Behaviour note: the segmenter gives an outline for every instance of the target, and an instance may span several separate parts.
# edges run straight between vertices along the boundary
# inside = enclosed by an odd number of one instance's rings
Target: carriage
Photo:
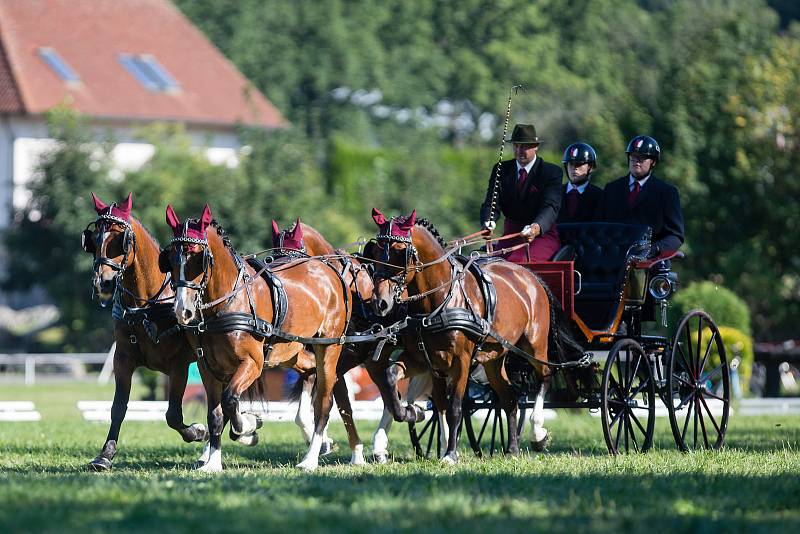
[[[668,415],[675,443],[680,450],[717,449],[724,444],[730,408],[730,367],[720,333],[712,318],[701,309],[688,312],[668,335],[666,315],[670,296],[677,289],[677,276],[670,270],[672,260],[683,256],[675,251],[649,260],[650,227],[612,223],[568,223],[557,226],[563,247],[552,261],[523,264],[538,275],[558,298],[578,340],[592,356],[589,369],[567,368],[554,370],[554,385],[544,407],[550,408],[588,409],[599,413],[606,445],[610,453],[646,452],[652,445],[656,415]],[[497,396],[482,378],[479,369],[473,369],[465,401],[463,428],[476,455],[490,455],[505,450],[507,430]],[[504,365],[517,397],[520,414],[517,432],[520,436],[537,388],[536,378],[529,363],[515,354],[509,354]],[[434,416],[419,424],[409,423],[410,438],[419,456],[439,455],[438,419]],[[645,327],[659,315],[660,323],[650,333]]]

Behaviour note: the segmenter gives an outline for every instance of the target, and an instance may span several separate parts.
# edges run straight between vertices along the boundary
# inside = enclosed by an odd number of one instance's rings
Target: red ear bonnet
[[[172,228],[174,237],[184,237],[202,240],[206,240],[206,230],[212,220],[212,213],[207,203],[199,220],[189,219],[186,224],[182,224],[175,213],[171,205],[168,205],[166,211],[166,222]]]
[[[278,248],[280,241],[280,229],[276,221],[272,219],[272,237],[273,247]]]
[[[117,203],[112,203],[110,206],[106,204],[101,200],[92,192],[92,197],[97,215],[109,215],[123,220],[129,223],[132,204],[132,193],[129,194],[125,201],[118,205]]]

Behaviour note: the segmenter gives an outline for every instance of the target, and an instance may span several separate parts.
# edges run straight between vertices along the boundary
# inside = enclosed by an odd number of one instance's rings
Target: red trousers
[[[532,262],[549,261],[561,247],[561,245],[555,224],[548,231],[537,237],[526,247],[522,247],[504,256],[506,260],[517,263],[526,262]],[[503,235],[518,233],[524,228],[525,224],[520,223],[506,218],[504,222]],[[525,237],[520,236],[512,239],[502,241],[496,248],[508,248],[526,241]]]

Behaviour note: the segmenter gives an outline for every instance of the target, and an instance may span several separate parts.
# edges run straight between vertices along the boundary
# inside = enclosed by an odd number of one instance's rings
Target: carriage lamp
[[[659,274],[652,278],[649,284],[649,294],[656,300],[665,300],[673,291],[673,283],[667,275]]]

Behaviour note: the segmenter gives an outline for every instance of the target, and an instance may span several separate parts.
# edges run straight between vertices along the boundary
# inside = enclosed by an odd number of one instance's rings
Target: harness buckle
[[[138,342],[138,340],[135,334],[131,334],[129,337],[130,343],[133,344],[137,344]]]
[[[423,316],[421,323],[424,328],[426,328],[430,326],[431,324],[429,320],[430,317],[429,316],[425,316],[424,318]]]
[[[344,345],[346,342],[346,334],[343,333],[339,340],[339,344],[342,345]]]
[[[205,322],[199,322],[196,327],[199,334],[207,331],[207,326]]]
[[[202,347],[198,347],[195,351],[198,359],[202,359],[204,356],[204,351]]]

